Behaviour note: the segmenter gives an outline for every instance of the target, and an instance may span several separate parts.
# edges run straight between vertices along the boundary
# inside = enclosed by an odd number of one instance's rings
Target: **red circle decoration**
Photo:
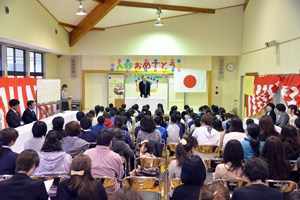
[[[191,75],[187,75],[184,79],[183,81],[185,86],[185,87],[190,88],[192,88],[196,86],[197,82],[196,78],[194,77],[196,76]]]

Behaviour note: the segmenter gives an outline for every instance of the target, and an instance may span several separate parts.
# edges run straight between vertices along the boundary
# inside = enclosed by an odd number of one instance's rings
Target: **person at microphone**
[[[139,86],[140,93],[140,97],[142,97],[146,98],[150,96],[150,92],[151,84],[150,82],[146,80],[146,76],[143,75],[142,77],[142,81],[140,81]]]

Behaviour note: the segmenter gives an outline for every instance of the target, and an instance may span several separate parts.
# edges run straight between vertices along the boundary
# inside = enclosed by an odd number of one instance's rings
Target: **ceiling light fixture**
[[[160,17],[161,13],[162,13],[161,8],[158,8],[156,13],[158,16],[156,21],[154,25],[159,27],[164,26],[164,25]]]
[[[85,9],[83,8],[82,1],[84,0],[77,0],[81,3],[79,3],[79,7],[76,13],[76,15],[82,16],[87,14]]]

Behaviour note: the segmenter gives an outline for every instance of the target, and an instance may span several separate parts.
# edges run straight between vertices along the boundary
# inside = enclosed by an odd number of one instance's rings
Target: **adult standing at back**
[[[283,126],[288,124],[289,120],[289,116],[287,112],[286,113],[286,108],[284,104],[279,103],[279,104],[276,105],[276,109],[277,109],[279,113],[277,117],[276,124],[278,126],[282,128]]]
[[[70,110],[69,109],[69,104],[68,100],[72,99],[72,96],[69,96],[67,92],[67,88],[68,88],[67,84],[63,84],[61,90],[61,94],[62,108],[61,107],[62,111]]]
[[[9,127],[14,128],[18,127],[22,125],[22,121],[20,116],[20,112],[19,114],[18,110],[20,103],[20,101],[16,99],[11,99],[9,102],[10,110],[7,112],[6,117],[6,123],[7,123]]]
[[[36,103],[32,100],[31,100],[27,102],[27,109],[23,112],[22,119],[25,124],[28,124],[34,121],[37,121],[37,118],[34,110],[36,106]]]

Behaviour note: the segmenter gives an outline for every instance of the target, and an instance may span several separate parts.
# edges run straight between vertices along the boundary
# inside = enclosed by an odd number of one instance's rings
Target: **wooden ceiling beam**
[[[202,13],[213,14],[215,13],[215,9],[201,8],[194,7],[180,6],[171,5],[161,4],[156,4],[139,2],[123,1],[122,1],[117,5],[120,6],[132,7],[145,8],[151,8],[155,9],[160,8],[163,10],[181,11],[186,12],[193,12]]]
[[[245,12],[246,9],[249,2],[249,0],[245,0],[244,3],[244,4],[243,12]]]
[[[69,45],[72,47],[77,42],[87,33],[92,29],[93,29],[95,25],[109,13],[121,0],[108,0],[104,2],[106,3],[100,4],[98,4],[74,29],[70,32],[69,41]]]
[[[70,24],[62,22],[58,22],[59,25],[63,27],[68,28],[74,29],[78,26]],[[105,31],[105,28],[99,27],[95,27],[90,30],[93,31],[95,30],[96,31]]]

